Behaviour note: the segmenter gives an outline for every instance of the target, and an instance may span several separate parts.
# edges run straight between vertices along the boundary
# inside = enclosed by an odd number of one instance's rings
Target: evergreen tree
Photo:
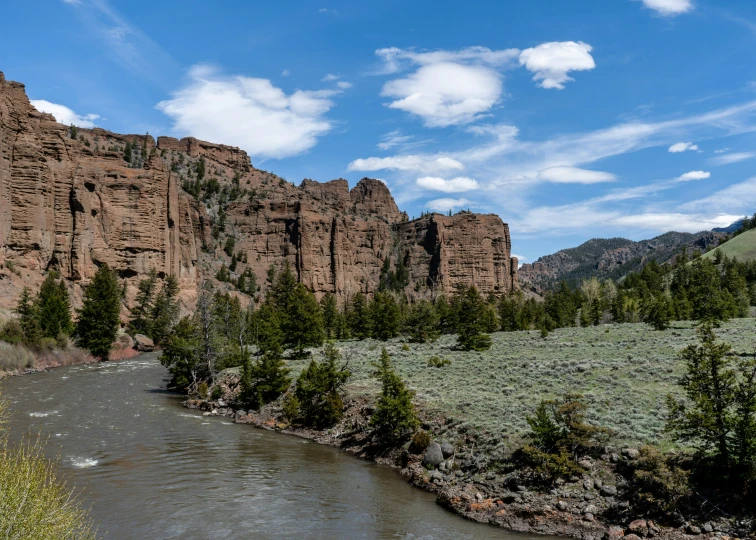
[[[502,331],[515,331],[520,329],[519,322],[519,316],[522,306],[522,294],[518,292],[518,293],[502,296],[499,301],[499,318]]]
[[[330,340],[335,338],[338,330],[340,314],[335,296],[330,293],[326,293],[320,301],[320,306],[326,338]]]
[[[419,343],[434,342],[440,335],[440,325],[439,318],[433,305],[428,300],[420,300],[411,306],[405,321],[405,330],[409,336],[412,342]]]
[[[313,293],[300,283],[295,286],[289,301],[288,311],[281,312],[282,328],[285,345],[297,350],[299,355],[304,355],[304,348],[321,346],[325,338],[324,334],[322,317],[319,305]]]
[[[139,281],[138,288],[138,293],[136,299],[136,304],[131,311],[131,317],[128,326],[128,332],[133,335],[139,334],[143,334],[151,337],[152,333],[153,313],[153,298],[157,285],[158,278],[156,270],[153,267],[149,272],[147,278]]]
[[[38,347],[42,338],[42,330],[40,326],[39,317],[37,306],[32,297],[31,291],[28,287],[24,287],[15,310],[19,317],[19,322],[23,337],[24,344],[32,348]]]
[[[224,252],[230,257],[234,256],[233,255],[234,250],[235,246],[235,239],[233,236],[229,236],[226,240],[224,247]]]
[[[133,153],[132,146],[130,142],[127,142],[125,146],[124,155],[124,159],[130,168],[132,161],[133,157]]]
[[[435,311],[438,317],[440,329],[442,333],[447,334],[454,333],[456,326],[456,314],[450,305],[448,300],[445,295],[440,295],[434,300],[433,305]]]
[[[112,344],[115,340],[120,324],[120,290],[115,272],[111,271],[107,264],[103,263],[98,269],[90,284],[85,288],[82,308],[77,311],[78,319],[75,332],[77,344],[81,347],[88,350],[92,355],[107,361]]]
[[[64,280],[57,281],[58,276],[57,272],[50,272],[42,284],[37,299],[37,315],[39,319],[39,324],[43,337],[56,339],[61,335],[66,336],[71,335],[73,328],[69,295]]]
[[[151,332],[149,335],[157,345],[162,344],[168,335],[179,316],[179,308],[177,297],[179,290],[178,281],[174,275],[168,275],[165,280],[160,291],[156,297],[151,312]]]
[[[371,337],[372,333],[372,320],[370,311],[365,296],[361,293],[357,293],[353,299],[350,311],[348,316],[351,333],[357,339],[362,340]]]
[[[372,325],[372,335],[377,339],[385,341],[397,335],[401,326],[401,311],[393,295],[389,293],[376,292],[369,308]]]
[[[656,297],[652,299],[645,321],[656,329],[660,331],[668,328],[674,315],[674,307],[671,301],[664,292],[660,292]]]
[[[200,346],[199,328],[191,317],[183,317],[176,325],[166,339],[160,359],[161,364],[167,368],[172,376],[170,387],[181,390],[196,391],[198,384],[206,379],[209,375],[206,364],[201,363],[199,354]]]
[[[270,300],[266,300],[254,314],[251,320],[251,334],[253,342],[257,345],[258,351],[263,352],[282,347],[284,341],[284,337],[281,328],[281,323],[277,311]]]
[[[346,365],[339,367],[336,363],[341,361],[341,355],[332,342],[327,342],[323,350],[324,360],[319,363],[313,359],[308,366],[297,379],[295,395],[300,404],[300,412],[303,418],[305,425],[321,429],[332,426],[340,420],[343,415],[343,401],[342,396],[343,388],[351,374]]]
[[[286,366],[282,357],[284,353],[279,346],[268,350],[254,363],[249,360],[249,356],[245,354],[245,361],[242,368],[241,386],[242,390],[241,396],[244,403],[254,408],[258,409],[262,406],[275,400],[286,391],[291,383],[291,379],[288,375],[291,371]]]
[[[373,374],[381,383],[382,390],[377,402],[377,406],[370,420],[370,426],[375,428],[389,438],[395,438],[414,431],[419,424],[412,400],[414,393],[407,388],[405,384],[395,371],[392,365],[389,355],[384,346],[381,353],[380,362],[373,364],[376,370]]]
[[[457,314],[457,322],[458,346],[464,350],[473,350],[480,351],[489,349],[491,345],[491,337],[483,333],[485,322],[485,304],[478,291],[473,285],[466,289],[461,287],[458,291],[459,307]]]

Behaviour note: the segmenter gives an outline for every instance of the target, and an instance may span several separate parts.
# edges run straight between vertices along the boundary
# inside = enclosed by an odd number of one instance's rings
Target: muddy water
[[[166,372],[152,354],[119,363],[61,368],[50,372],[8,379],[0,383],[0,392],[12,403],[11,433],[16,439],[31,431],[49,437],[48,453],[59,455],[61,465],[84,494],[104,537],[116,539],[357,538],[460,539],[527,538],[487,526],[468,522],[438,507],[433,496],[408,485],[395,471],[301,439],[231,423],[226,419],[208,418],[180,407],[178,396],[166,391]]]

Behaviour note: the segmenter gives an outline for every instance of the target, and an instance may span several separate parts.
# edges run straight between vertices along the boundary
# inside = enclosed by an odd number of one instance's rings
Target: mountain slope
[[[752,229],[734,237],[718,247],[719,250],[730,259],[736,258],[742,262],[752,261],[756,260],[756,229]],[[714,258],[714,250],[705,254],[706,258]]]
[[[619,279],[631,271],[637,271],[646,263],[652,260],[660,263],[669,262],[684,246],[691,252],[697,249],[703,251],[716,244],[726,234],[707,231],[693,234],[687,233],[669,232],[649,240],[633,241],[623,238],[601,239],[592,239],[577,247],[562,250],[554,254],[542,257],[532,264],[525,264],[518,270],[518,281],[523,289],[541,293],[549,289],[563,280],[574,285],[587,278],[592,277]]]

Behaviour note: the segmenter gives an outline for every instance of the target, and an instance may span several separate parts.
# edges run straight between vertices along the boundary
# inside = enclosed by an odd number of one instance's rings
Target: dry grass
[[[77,347],[70,345],[64,349],[55,349],[40,353],[37,357],[34,367],[38,369],[46,369],[50,368],[91,363],[97,360],[86,351]]]
[[[20,345],[12,345],[6,342],[0,341],[0,370],[4,371],[13,372],[21,371],[25,369],[34,367],[35,363],[35,357],[34,353],[25,347]]]

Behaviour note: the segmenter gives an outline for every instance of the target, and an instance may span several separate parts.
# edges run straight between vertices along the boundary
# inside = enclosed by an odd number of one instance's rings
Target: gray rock
[[[586,513],[583,515],[583,519],[586,521],[594,521],[594,515],[591,513]]]
[[[556,508],[561,511],[565,511],[568,509],[568,505],[565,501],[561,500],[556,503]]]
[[[586,478],[583,482],[583,488],[587,490],[590,490],[594,488],[594,483],[593,479],[589,478]]]
[[[639,455],[640,454],[638,449],[633,448],[626,448],[622,450],[623,457],[624,456],[629,459],[632,460],[638,459]]]
[[[444,439],[440,444],[441,450],[444,458],[448,458],[454,455],[455,450],[453,445]]]
[[[624,536],[624,532],[622,528],[618,526],[611,526],[605,534],[604,536],[604,540],[620,540]]]
[[[635,534],[627,534],[629,535],[625,535],[621,540],[641,540],[640,537]]]
[[[441,447],[436,441],[430,443],[427,449],[423,458],[423,465],[430,465],[436,467],[444,461],[444,457],[442,452]]]
[[[698,526],[690,525],[686,528],[686,532],[691,535],[697,535],[701,534],[702,530]]]
[[[142,334],[137,334],[134,338],[136,345],[137,350],[144,352],[150,352],[154,350],[154,344],[153,340],[146,336]]]
[[[710,533],[714,531],[712,524],[707,522],[702,526],[702,530],[706,533]]]
[[[583,509],[583,514],[596,514],[600,511],[598,507],[596,505],[590,504]]]
[[[583,459],[578,462],[579,465],[585,469],[591,469],[593,466],[593,462],[588,459]]]
[[[616,486],[606,484],[608,485],[603,485],[600,490],[603,495],[608,496],[616,496],[617,494],[617,490]]]
[[[483,495],[481,493],[477,492],[475,495],[476,500],[478,501],[482,501],[483,499]]]

